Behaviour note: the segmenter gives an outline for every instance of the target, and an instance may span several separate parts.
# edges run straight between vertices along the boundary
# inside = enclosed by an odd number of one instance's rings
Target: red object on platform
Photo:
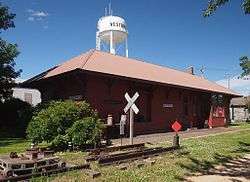
[[[178,132],[181,128],[182,127],[180,123],[177,121],[175,121],[172,126],[172,129],[176,132]]]

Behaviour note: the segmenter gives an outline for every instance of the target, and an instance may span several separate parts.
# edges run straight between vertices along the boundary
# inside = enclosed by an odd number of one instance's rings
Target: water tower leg
[[[100,42],[101,44],[98,32],[96,34],[96,50],[100,50]]]
[[[126,57],[128,57],[128,41],[126,37],[125,47],[126,51]]]
[[[113,31],[110,31],[110,52],[111,54],[115,54],[115,50],[114,46],[113,42],[114,44],[113,39]]]

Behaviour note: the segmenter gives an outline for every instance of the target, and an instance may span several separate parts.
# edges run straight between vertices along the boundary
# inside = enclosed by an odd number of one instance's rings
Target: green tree
[[[242,71],[243,71],[241,75],[242,77],[250,75],[250,59],[246,56],[242,56],[240,59],[240,65],[242,69]]]
[[[33,110],[32,106],[26,102],[23,101],[19,99],[13,98],[11,98],[2,103],[0,101],[0,133],[1,137],[25,137],[25,132],[28,124],[31,119]],[[12,129],[15,128],[15,130]]]
[[[223,6],[227,3],[231,1],[227,0],[210,0],[206,9],[204,10],[203,15],[204,17],[208,17],[214,13],[219,7]],[[241,57],[240,58],[240,66],[241,66],[243,73],[242,71],[241,77],[242,77],[250,75],[250,60],[247,56],[243,56]],[[242,8],[245,14],[250,14],[250,0],[242,0]]]
[[[214,13],[217,9],[223,6],[227,3],[231,1],[229,0],[209,0],[207,8],[203,11],[203,15],[204,17],[208,17]],[[250,14],[250,0],[242,0],[242,1],[241,5],[243,10],[245,14]]]
[[[15,65],[15,59],[18,55],[19,53],[17,49],[17,45],[16,44],[12,44],[7,42],[0,37],[0,101],[5,100],[11,97],[12,93],[12,89],[15,85],[15,81],[14,80],[20,75],[21,71],[21,70],[16,71],[14,67]],[[15,18],[15,14],[10,13],[8,7],[4,6],[0,3],[0,34],[4,30],[15,27],[13,20]]]

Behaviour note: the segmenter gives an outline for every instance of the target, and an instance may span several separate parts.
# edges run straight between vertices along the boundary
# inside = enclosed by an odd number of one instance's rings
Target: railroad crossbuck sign
[[[124,109],[124,112],[127,113],[127,112],[131,107],[135,113],[138,114],[139,110],[135,104],[134,104],[136,100],[139,96],[138,92],[136,92],[134,96],[131,98],[130,97],[128,93],[125,94],[125,97],[128,103]]]
[[[128,102],[125,108],[124,107],[124,112],[127,113],[129,109],[130,113],[129,111],[130,125],[130,144],[133,144],[133,136],[134,120],[134,113],[137,114],[138,114],[139,110],[135,104],[136,99],[140,96],[139,95],[137,91],[132,98],[130,97],[128,93],[125,94],[125,98],[127,101]]]

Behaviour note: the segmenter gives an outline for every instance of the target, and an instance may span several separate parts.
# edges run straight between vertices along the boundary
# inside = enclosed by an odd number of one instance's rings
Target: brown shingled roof
[[[246,97],[233,98],[231,101],[230,105],[233,106],[246,106],[247,105],[247,101],[250,101],[250,96],[246,96]]]
[[[80,69],[89,71],[102,73],[125,77],[159,83],[196,89],[207,91],[227,94],[235,96],[239,96],[240,95],[233,91],[201,77],[166,67],[160,66],[129,58],[119,56],[108,53],[95,50],[91,50],[64,63],[47,72],[43,77],[43,79],[47,78],[67,72],[77,69]]]

